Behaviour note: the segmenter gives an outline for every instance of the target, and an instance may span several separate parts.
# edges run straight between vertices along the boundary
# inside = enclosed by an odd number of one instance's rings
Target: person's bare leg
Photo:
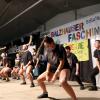
[[[26,71],[27,78],[30,80],[31,84],[30,88],[31,87],[34,87],[34,84],[32,74],[31,75],[32,66],[31,65],[29,66],[28,67]]]
[[[0,73],[2,80],[6,80],[6,76],[5,78],[4,73],[3,69],[1,73]]]
[[[9,78],[8,74],[8,70],[5,70],[4,73],[4,77],[6,78],[6,82],[10,81]]]
[[[13,72],[14,74],[15,79],[17,79],[16,69],[18,68],[14,68]]]
[[[31,73],[29,73],[31,72],[27,73],[28,78],[32,84],[33,82],[33,78]]]
[[[46,72],[42,73],[37,79],[38,83],[41,88],[43,92],[44,93],[48,92],[47,91],[46,87],[44,83],[44,82],[46,79]],[[54,74],[50,74],[49,77],[51,79],[53,75]]]
[[[3,77],[3,68],[0,72],[0,77]]]
[[[11,68],[7,67],[6,67],[4,71],[4,75],[5,75],[7,83],[9,80],[9,76],[11,73]]]
[[[17,81],[19,78],[19,73],[18,75],[19,69],[17,67],[15,71]]]
[[[23,82],[27,82],[25,80],[25,78],[23,74],[20,74],[21,78],[23,81]]]
[[[31,83],[33,83],[33,78],[31,73],[32,67],[33,66],[28,66],[27,71],[26,69],[26,74]]]
[[[46,79],[46,72],[42,73],[37,79],[37,81],[43,92],[43,93],[47,92],[46,86],[45,86],[44,82]]]
[[[43,92],[42,94],[37,97],[40,98],[48,98],[48,93],[44,82],[46,79],[46,72],[42,73],[37,79],[38,83],[40,86]],[[53,75],[51,72],[49,75],[49,79],[50,81]]]
[[[11,75],[14,80],[16,77],[16,75],[14,71],[13,72],[12,70]]]
[[[70,96],[72,99],[73,100],[77,100],[76,96],[73,89],[72,88],[67,82],[67,79],[68,69],[64,69],[60,72],[60,76],[59,80],[61,85],[64,89]]]
[[[23,83],[20,84],[26,84],[25,78],[23,74],[24,72],[24,70],[22,69],[20,69],[19,74],[23,82]]]

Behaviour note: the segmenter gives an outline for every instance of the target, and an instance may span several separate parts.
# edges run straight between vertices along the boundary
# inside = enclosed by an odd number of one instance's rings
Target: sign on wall
[[[50,33],[49,35],[54,38],[54,40],[61,44],[68,42],[73,42],[82,40],[87,39],[94,37],[95,37],[100,34],[100,13],[96,13],[98,14],[95,14],[91,16],[86,17],[82,19],[80,19],[76,21],[60,26],[51,30],[50,29]]]
[[[88,40],[83,40],[75,42],[70,43],[69,41],[69,43],[65,43],[64,46],[65,47],[66,46],[70,46],[71,50],[71,52],[73,52],[77,57],[79,61],[85,61],[89,60],[89,55],[88,50],[89,52],[88,47]]]
[[[100,35],[100,13],[96,13],[98,14],[95,14],[91,16],[86,17],[82,19],[77,20],[73,22],[66,24],[63,25],[55,28],[51,30],[50,29],[50,33],[49,36],[53,38],[56,43],[60,44],[64,44],[64,46],[66,45],[70,45],[72,49],[72,52],[75,53],[76,56],[78,57],[79,61],[85,61],[89,60],[88,44],[88,40],[87,39],[99,37],[97,36]]]

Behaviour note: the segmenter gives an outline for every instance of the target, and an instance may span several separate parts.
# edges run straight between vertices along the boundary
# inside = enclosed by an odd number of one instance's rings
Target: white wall
[[[98,5],[95,5],[83,8],[79,9],[78,8],[77,14],[77,18],[80,18],[88,16],[98,12],[100,12],[100,4],[96,4]]]
[[[72,11],[71,11],[59,14],[54,17],[48,21],[46,23],[46,31],[47,31],[53,28],[67,23],[71,22],[75,20],[75,14],[74,10]],[[98,4],[96,5],[90,6],[83,8],[77,10],[77,19],[91,15],[95,13],[100,12],[100,4]]]
[[[61,25],[68,23],[75,20],[75,16],[74,11],[71,11],[63,13],[57,15],[50,20],[46,23],[46,30],[48,30]]]

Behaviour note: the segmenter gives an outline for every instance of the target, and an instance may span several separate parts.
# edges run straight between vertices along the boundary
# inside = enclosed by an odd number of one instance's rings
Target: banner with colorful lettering
[[[100,37],[100,13],[96,13],[98,14],[94,14],[94,15],[83,18],[70,23],[66,24],[63,25],[55,28],[51,30],[50,29],[50,33],[49,36],[53,38],[56,43],[60,44],[64,44],[64,46],[66,45],[70,45],[72,49],[72,52],[75,53],[76,56],[78,57],[79,61],[85,61],[89,60],[88,44],[88,40],[87,39],[93,38],[95,39],[99,37]]]
[[[70,46],[71,50],[71,52],[73,52],[77,57],[79,61],[85,61],[89,60],[89,54],[88,50],[89,52],[88,47],[88,40],[82,40],[80,41],[74,42],[70,43],[72,42],[66,43],[64,44],[64,48],[66,46]]]
[[[58,27],[51,30],[50,29],[50,33],[49,35],[54,38],[54,40],[58,43],[62,44],[68,42],[73,42],[82,40],[87,39],[94,37],[98,37],[96,36],[100,35],[100,13],[96,13],[98,14],[95,14],[91,16],[86,17],[82,19],[77,20],[73,22],[66,24],[63,25]]]

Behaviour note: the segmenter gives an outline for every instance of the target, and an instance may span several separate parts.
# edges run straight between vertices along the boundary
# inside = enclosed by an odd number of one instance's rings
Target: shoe
[[[35,87],[34,83],[33,83],[29,86],[31,87]]]
[[[85,89],[83,85],[81,87],[80,85],[80,90],[84,90]]]
[[[9,82],[11,80],[7,79],[6,78],[6,82]]]
[[[20,78],[18,77],[15,79],[20,80]]]
[[[2,78],[2,80],[6,80],[6,78]]]
[[[26,82],[22,82],[21,85],[26,85]]]
[[[16,79],[16,77],[14,77],[11,79]]]
[[[97,91],[98,90],[96,86],[91,86],[89,89],[89,91]]]
[[[48,93],[44,93],[42,94],[36,98],[39,98],[37,99],[44,98],[48,98]]]

